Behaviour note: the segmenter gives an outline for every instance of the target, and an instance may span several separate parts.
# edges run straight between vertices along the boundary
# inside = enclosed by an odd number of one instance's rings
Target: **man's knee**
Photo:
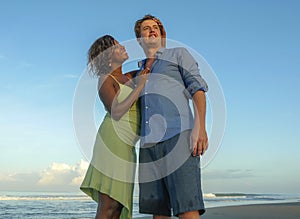
[[[191,212],[186,212],[179,214],[179,219],[200,219],[200,216],[198,211],[189,211]]]
[[[171,217],[167,216],[153,215],[153,219],[171,219]]]

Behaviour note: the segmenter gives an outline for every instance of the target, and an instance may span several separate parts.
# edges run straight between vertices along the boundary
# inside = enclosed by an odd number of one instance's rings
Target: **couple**
[[[122,65],[128,58],[125,48],[112,37],[107,35],[96,40],[89,50],[88,55],[88,65],[90,69],[99,79],[99,96],[107,111],[106,115],[99,129],[94,147],[93,157],[80,189],[98,203],[96,218],[124,218],[128,219],[132,218],[132,201],[136,156],[134,147],[140,134],[141,145],[139,155],[139,213],[152,214],[155,219],[170,218],[172,214],[180,218],[196,219],[205,212],[201,188],[200,157],[208,149],[208,140],[205,126],[207,85],[200,75],[196,61],[185,48],[165,49],[166,39],[166,32],[160,20],[152,15],[146,15],[141,19],[135,22],[135,32],[138,42],[145,52],[146,59],[142,61],[140,70],[130,72],[122,74]],[[189,99],[193,100],[194,115],[192,115],[189,105]],[[112,155],[115,159],[110,159]]]

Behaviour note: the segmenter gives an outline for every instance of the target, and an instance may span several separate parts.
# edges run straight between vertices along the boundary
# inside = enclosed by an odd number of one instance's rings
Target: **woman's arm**
[[[121,102],[118,102],[117,97],[119,94],[119,88],[117,84],[112,78],[108,77],[105,78],[99,90],[99,94],[102,101],[107,110],[109,111],[113,119],[118,121],[129,109],[132,105],[138,98],[143,88],[148,77],[149,69],[141,70],[140,74],[137,79],[137,83],[133,90],[126,99]]]

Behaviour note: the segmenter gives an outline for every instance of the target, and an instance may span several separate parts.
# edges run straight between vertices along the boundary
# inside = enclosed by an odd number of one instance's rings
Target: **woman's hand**
[[[142,86],[142,88],[145,84],[149,76],[150,70],[148,67],[146,68],[140,72],[137,78],[137,87]]]

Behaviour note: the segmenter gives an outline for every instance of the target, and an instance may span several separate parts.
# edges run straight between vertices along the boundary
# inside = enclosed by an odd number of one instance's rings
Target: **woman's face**
[[[124,46],[120,44],[119,43],[119,42],[115,40],[115,44],[112,48],[112,53],[111,62],[113,63],[120,64],[120,65],[128,59],[128,55],[126,50]]]

